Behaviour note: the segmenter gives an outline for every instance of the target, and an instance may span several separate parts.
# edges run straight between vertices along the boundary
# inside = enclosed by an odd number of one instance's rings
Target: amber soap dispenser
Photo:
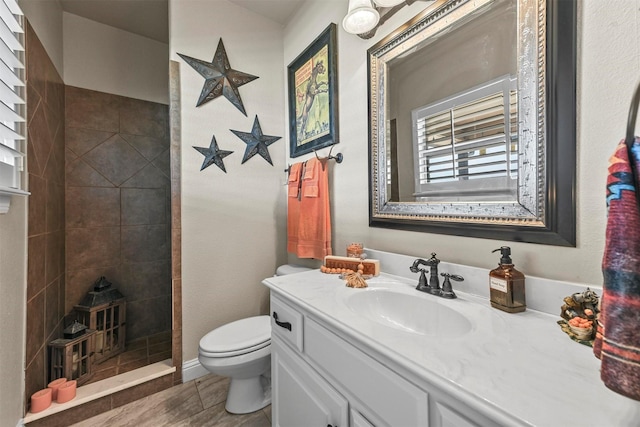
[[[496,269],[490,271],[490,300],[492,307],[511,313],[521,312],[526,310],[525,292],[525,278],[524,274],[515,269],[511,257],[511,249],[507,246],[502,246],[501,248],[493,250],[492,252],[501,251],[501,256],[500,263]]]

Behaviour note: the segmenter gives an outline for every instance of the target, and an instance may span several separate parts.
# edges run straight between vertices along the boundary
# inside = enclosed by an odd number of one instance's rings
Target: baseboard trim
[[[201,365],[198,358],[186,361],[182,364],[182,379],[183,383],[191,381],[206,375],[210,372]]]

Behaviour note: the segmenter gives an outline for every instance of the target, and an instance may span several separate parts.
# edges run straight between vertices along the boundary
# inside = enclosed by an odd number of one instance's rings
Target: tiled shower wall
[[[47,342],[60,336],[65,310],[65,227],[64,178],[65,156],[64,113],[65,107],[64,84],[31,26],[27,22],[26,31],[27,129],[28,133],[27,164],[30,195],[28,213],[28,265],[27,288],[27,325],[25,363],[25,392],[27,397],[46,386],[47,358]]]
[[[67,270],[65,312],[69,313],[92,288],[94,281],[104,275],[127,299],[127,341],[171,330],[171,241],[169,119],[167,105],[159,104],[70,86],[66,86],[65,116],[66,134],[66,260]]]
[[[171,246],[172,256],[173,300],[172,363],[177,368],[175,372],[112,394],[30,423],[28,427],[62,427],[81,421],[98,414],[181,383],[182,352],[181,341],[182,324],[181,289],[180,216],[180,115],[180,94],[179,63],[170,60],[170,70],[171,82],[170,87],[171,113],[171,146],[172,168],[171,172],[172,196],[172,215],[173,226],[172,234],[173,242]]]

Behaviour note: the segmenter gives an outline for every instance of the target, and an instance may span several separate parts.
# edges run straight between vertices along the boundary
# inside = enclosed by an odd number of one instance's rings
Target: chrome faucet
[[[432,253],[430,260],[416,259],[410,269],[410,271],[415,273],[420,272],[420,277],[416,289],[420,291],[450,299],[457,298],[452,288],[450,280],[459,281],[464,280],[462,276],[445,273],[440,274],[445,278],[441,289],[438,274],[438,265],[441,261],[436,258],[436,253]],[[430,276],[427,284],[426,269],[418,267],[422,265],[429,267]]]

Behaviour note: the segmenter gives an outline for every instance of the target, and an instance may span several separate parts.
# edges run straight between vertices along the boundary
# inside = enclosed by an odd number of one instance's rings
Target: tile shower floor
[[[224,408],[226,395],[229,382],[228,378],[210,374],[205,376],[143,398],[73,425],[77,427],[124,427],[128,426],[143,427],[160,427],[164,426],[195,427],[266,427],[271,426],[271,406],[250,414],[240,415],[235,415],[227,413]]]
[[[93,366],[94,374],[88,384],[142,367],[157,362],[171,358],[171,332],[167,331],[151,336],[138,339],[127,343],[126,350],[122,353],[107,360],[100,364]]]

